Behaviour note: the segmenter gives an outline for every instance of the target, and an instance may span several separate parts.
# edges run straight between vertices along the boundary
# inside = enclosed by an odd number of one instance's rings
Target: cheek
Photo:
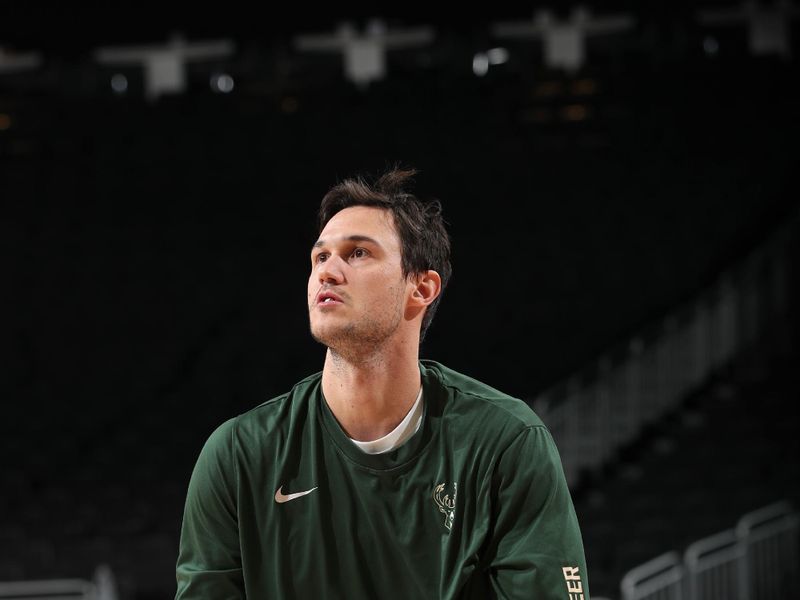
[[[387,295],[393,302],[395,306],[399,308],[403,306],[406,300],[407,290],[405,286],[400,282],[387,283],[385,290]]]

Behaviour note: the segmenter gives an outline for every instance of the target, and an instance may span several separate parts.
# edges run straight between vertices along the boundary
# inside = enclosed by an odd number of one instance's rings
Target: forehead
[[[365,235],[374,238],[384,245],[399,247],[399,237],[395,229],[393,216],[390,211],[381,208],[368,206],[356,206],[343,209],[334,215],[325,226],[320,234],[319,239],[327,241],[336,241],[336,238],[343,238],[355,235]]]

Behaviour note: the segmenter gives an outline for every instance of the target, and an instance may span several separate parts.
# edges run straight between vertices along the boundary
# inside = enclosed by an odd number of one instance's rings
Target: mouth
[[[323,291],[325,292],[321,292],[317,295],[316,302],[316,306],[332,306],[339,305],[344,303],[340,296],[332,292],[328,291]]]

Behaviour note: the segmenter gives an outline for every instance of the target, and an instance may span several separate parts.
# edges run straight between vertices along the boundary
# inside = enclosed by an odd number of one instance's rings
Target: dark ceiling
[[[280,5],[280,15],[273,4],[254,4],[245,10],[216,3],[177,6],[171,5],[144,7],[140,4],[11,2],[0,3],[0,46],[14,50],[37,50],[52,54],[80,54],[100,45],[165,41],[172,32],[180,32],[190,39],[228,37],[244,41],[254,41],[302,32],[331,31],[342,21],[351,20],[362,25],[371,17],[380,16],[393,26],[431,24],[440,29],[467,33],[480,31],[488,22],[511,19],[530,19],[537,10],[546,8],[565,18],[573,7],[585,3],[593,13],[602,14],[617,11],[633,12],[640,21],[677,21],[691,17],[694,8],[701,6],[737,6],[741,3],[729,0],[705,0],[692,6],[669,6],[666,0],[613,0],[601,2],[530,3],[529,8],[501,9],[497,8],[447,13],[432,12],[429,7],[416,8],[405,3],[395,9],[370,5],[365,9],[336,4],[337,11],[310,9],[304,4],[298,8],[286,10],[286,5]]]

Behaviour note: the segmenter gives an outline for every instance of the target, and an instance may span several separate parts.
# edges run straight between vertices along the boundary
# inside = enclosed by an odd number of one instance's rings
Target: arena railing
[[[800,518],[788,502],[779,502],[744,516],[736,525],[736,536],[742,540],[742,556],[744,564],[741,570],[742,578],[742,586],[749,594],[742,598],[787,598],[796,594],[800,583],[800,551],[798,547],[798,532],[800,528]]]
[[[667,552],[631,570],[624,576],[621,582],[622,596],[624,600],[686,600],[684,580],[684,568],[677,552]]]
[[[728,600],[743,600],[745,586],[742,577],[741,563],[743,554],[743,547],[734,530],[730,529],[695,542],[688,547],[684,555],[690,598],[724,598]]]
[[[690,391],[696,389],[748,347],[769,333],[773,344],[780,341],[790,309],[790,243],[800,228],[800,213],[795,213],[765,241],[689,301],[677,306],[662,319],[646,328],[566,380],[559,382],[534,398],[531,404],[549,428],[558,446],[568,483],[575,486],[583,473],[595,471],[609,461],[622,446],[635,440],[643,429],[679,405]]]
[[[118,594],[112,571],[107,565],[100,565],[96,569],[92,580],[74,579],[60,579],[0,582],[0,600],[118,600]]]
[[[788,502],[782,501],[744,515],[733,528],[696,541],[687,548],[682,561],[676,552],[669,552],[630,570],[623,576],[620,587],[623,600],[757,600],[764,598],[788,598],[794,596],[797,590],[800,561],[798,550],[798,532],[800,528],[800,518]]]

